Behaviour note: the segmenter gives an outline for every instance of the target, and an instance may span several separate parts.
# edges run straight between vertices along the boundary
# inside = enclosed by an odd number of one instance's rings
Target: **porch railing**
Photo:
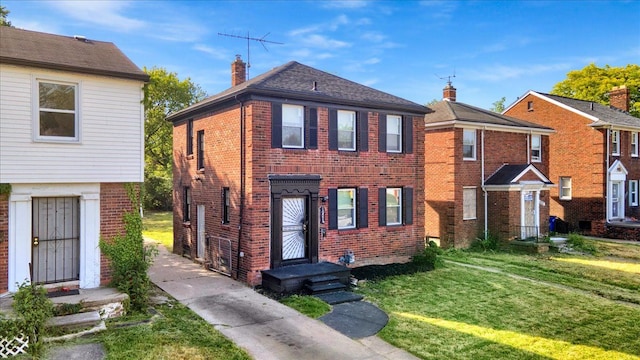
[[[543,238],[544,234],[541,234],[539,226],[510,226],[510,238],[516,240],[520,240],[538,242]]]

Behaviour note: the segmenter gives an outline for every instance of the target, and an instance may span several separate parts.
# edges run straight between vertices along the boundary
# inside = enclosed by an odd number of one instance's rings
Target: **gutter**
[[[482,153],[481,162],[481,187],[483,192],[484,198],[484,239],[487,240],[488,238],[488,196],[485,184],[485,133],[486,127],[483,127],[481,131],[481,149]]]

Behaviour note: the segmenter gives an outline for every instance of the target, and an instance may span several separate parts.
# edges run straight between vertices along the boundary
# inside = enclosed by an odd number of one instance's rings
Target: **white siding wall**
[[[144,124],[142,82],[136,81],[12,66],[0,64],[0,183],[46,183],[143,182],[144,146],[143,142]],[[39,78],[78,83],[80,122],[80,143],[51,143],[34,141],[34,109],[33,104],[34,80]]]

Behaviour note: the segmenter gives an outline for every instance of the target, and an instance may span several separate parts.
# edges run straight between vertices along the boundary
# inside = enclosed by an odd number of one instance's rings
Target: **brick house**
[[[593,235],[640,239],[640,225],[629,220],[640,218],[639,195],[640,170],[639,147],[640,119],[629,115],[629,89],[623,86],[614,88],[609,95],[611,106],[606,106],[596,103],[532,91],[528,92],[505,110],[504,114],[554,128],[557,132],[550,136],[550,163],[549,172],[551,179],[560,185],[551,191],[551,215],[557,216],[568,224],[569,230],[580,231]]]
[[[227,272],[251,285],[261,284],[261,271],[297,264],[339,261],[346,253],[355,255],[355,265],[403,261],[424,247],[423,117],[429,108],[295,62],[290,62],[245,82],[246,64],[238,57],[232,64],[232,88],[168,116],[173,123],[174,175],[174,252],[188,255],[219,271]]]
[[[16,284],[28,280],[51,287],[94,288],[109,281],[108,261],[100,253],[98,246],[100,237],[107,239],[123,232],[122,214],[132,206],[124,187],[125,182],[139,183],[143,181],[144,153],[143,133],[144,129],[143,86],[149,77],[135,65],[112,43],[89,40],[82,37],[69,37],[23,30],[2,26],[0,30],[0,155],[0,294],[17,290]]]
[[[549,189],[554,186],[546,175],[549,164],[549,135],[553,132],[551,128],[516,119],[456,101],[456,90],[450,83],[444,89],[443,100],[430,107],[433,111],[425,116],[425,230],[427,238],[438,239],[443,247],[468,247],[476,238],[483,238],[486,233],[501,240],[526,239],[543,235],[548,228],[549,210]]]

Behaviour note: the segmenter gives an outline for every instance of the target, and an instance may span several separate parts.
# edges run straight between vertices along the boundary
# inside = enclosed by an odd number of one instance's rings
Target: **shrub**
[[[485,238],[476,238],[476,240],[471,243],[470,249],[480,251],[491,251],[498,250],[499,243],[497,238],[488,233]]]
[[[16,314],[16,318],[12,320],[2,320],[0,327],[0,338],[12,338],[20,334],[27,335],[29,343],[28,352],[35,358],[39,358],[42,353],[43,347],[43,339],[46,333],[46,323],[53,315],[53,305],[51,301],[47,296],[47,292],[43,287],[25,282],[19,286],[18,290],[15,294],[13,300],[13,308]]]
[[[125,235],[117,236],[109,242],[100,240],[100,250],[111,260],[112,278],[112,284],[119,290],[128,294],[132,311],[145,311],[148,304],[148,295],[151,285],[147,271],[157,250],[153,245],[144,246],[142,234],[142,218],[134,205],[134,210],[124,214],[123,218],[125,225]],[[128,186],[129,197],[133,204],[139,204],[138,198],[133,186]]]
[[[593,243],[587,241],[581,234],[571,233],[567,238],[567,243],[575,250],[581,251],[592,254],[597,254],[597,249]]]
[[[412,262],[418,269],[423,270],[430,270],[435,268],[441,264],[441,259],[438,258],[438,255],[442,254],[442,249],[440,249],[434,241],[430,241],[422,253],[417,254],[412,257]]]

